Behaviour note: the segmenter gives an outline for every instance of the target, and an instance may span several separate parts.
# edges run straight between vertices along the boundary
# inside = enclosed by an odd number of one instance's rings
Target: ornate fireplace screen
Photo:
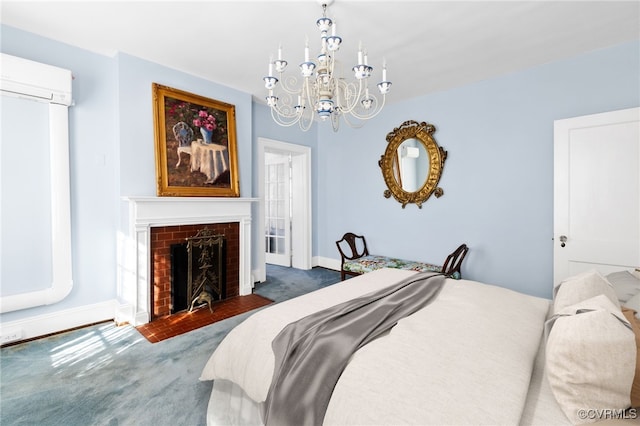
[[[224,248],[224,235],[214,235],[212,231],[206,228],[201,230],[193,237],[187,238],[188,265],[187,294],[187,301],[189,305],[189,311],[193,311],[194,307],[206,303],[212,312],[211,302],[215,300],[220,300],[225,297],[224,260],[223,254]]]

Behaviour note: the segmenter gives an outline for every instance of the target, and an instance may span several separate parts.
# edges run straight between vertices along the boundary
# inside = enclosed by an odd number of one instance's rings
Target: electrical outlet
[[[10,330],[2,330],[0,333],[0,345],[16,341],[21,339],[23,335],[23,333],[22,329],[12,329]]]

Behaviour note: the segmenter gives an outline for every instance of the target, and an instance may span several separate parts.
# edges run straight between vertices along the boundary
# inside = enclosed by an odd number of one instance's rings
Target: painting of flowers
[[[237,154],[235,126],[235,106],[154,83],[152,87],[154,103],[154,114],[156,146],[155,150],[156,164],[157,192],[158,196],[239,196],[239,185],[237,173]]]

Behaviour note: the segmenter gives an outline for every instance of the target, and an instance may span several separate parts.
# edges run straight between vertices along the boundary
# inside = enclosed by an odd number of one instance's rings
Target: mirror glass
[[[414,192],[420,189],[424,184],[426,180],[429,168],[429,160],[426,149],[422,141],[415,138],[408,138],[401,143],[396,151],[396,157],[394,163],[394,175],[400,187],[405,191],[410,192]]]

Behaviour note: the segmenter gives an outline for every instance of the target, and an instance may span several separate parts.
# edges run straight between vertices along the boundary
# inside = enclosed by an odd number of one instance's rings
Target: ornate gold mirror
[[[383,192],[386,199],[392,196],[402,204],[403,209],[409,203],[415,203],[420,209],[425,201],[433,194],[437,197],[443,196],[443,190],[437,187],[447,155],[446,151],[438,145],[432,135],[435,130],[434,126],[424,122],[420,123],[412,120],[405,122],[386,136],[388,145],[379,162],[383,176],[388,189]]]

